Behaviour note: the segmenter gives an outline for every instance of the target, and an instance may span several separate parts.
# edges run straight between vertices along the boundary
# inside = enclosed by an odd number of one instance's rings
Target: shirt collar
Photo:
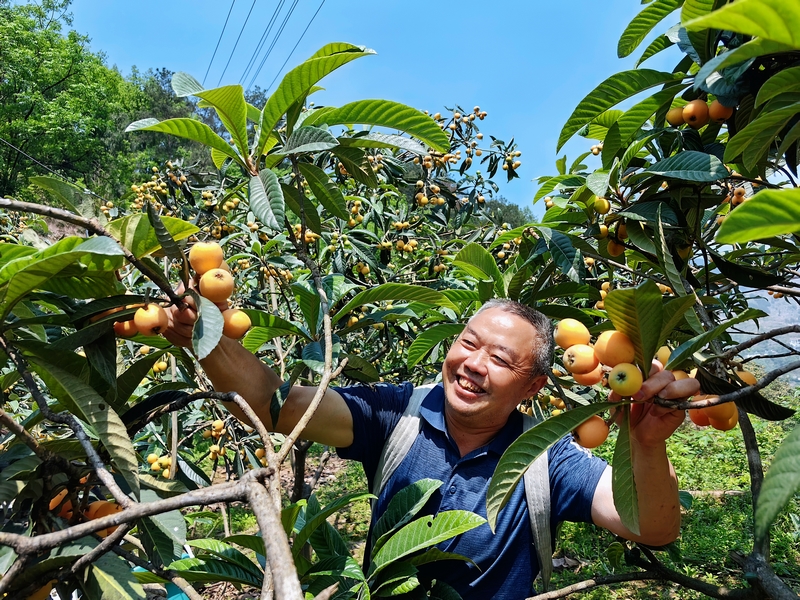
[[[420,416],[433,428],[447,435],[447,430],[444,415],[444,394],[443,385],[440,383],[433,388],[424,399],[420,407]],[[522,432],[522,415],[517,411],[513,411],[507,422],[494,438],[485,446],[481,450],[501,455],[508,447]]]

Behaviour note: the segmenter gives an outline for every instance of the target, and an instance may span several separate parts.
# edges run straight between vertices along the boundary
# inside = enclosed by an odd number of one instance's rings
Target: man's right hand
[[[197,312],[194,300],[191,296],[184,296],[183,299],[187,306],[181,309],[174,305],[168,308],[167,312],[169,319],[169,325],[162,335],[171,343],[176,346],[188,348],[192,348],[192,336],[194,324],[197,319]],[[185,289],[182,283],[176,290],[177,295],[183,294]]]

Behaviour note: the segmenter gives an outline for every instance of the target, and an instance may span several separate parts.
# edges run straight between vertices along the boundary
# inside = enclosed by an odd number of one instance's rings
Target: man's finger
[[[674,381],[665,386],[658,394],[662,399],[683,399],[697,394],[700,390],[700,382],[693,378],[687,378]]]
[[[644,381],[640,390],[631,397],[636,401],[648,400],[656,395],[660,395],[659,392],[669,384],[675,381],[674,375],[669,371],[662,370],[650,376]]]

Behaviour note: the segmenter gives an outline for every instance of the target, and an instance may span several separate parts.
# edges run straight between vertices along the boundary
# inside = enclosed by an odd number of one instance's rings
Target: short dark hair
[[[549,318],[538,311],[529,306],[513,300],[507,299],[494,298],[487,301],[474,313],[470,320],[482,312],[494,308],[498,308],[503,311],[520,317],[530,323],[535,329],[539,338],[539,343],[534,345],[533,354],[533,364],[531,374],[531,379],[546,374],[550,371],[553,362],[554,352],[553,326]]]

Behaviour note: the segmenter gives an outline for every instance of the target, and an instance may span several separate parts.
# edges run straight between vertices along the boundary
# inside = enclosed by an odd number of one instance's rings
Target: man
[[[429,513],[458,508],[486,516],[485,499],[490,478],[503,451],[522,431],[522,419],[516,408],[520,401],[535,396],[545,383],[553,355],[552,326],[547,318],[526,306],[512,301],[496,300],[485,304],[470,321],[449,350],[442,368],[442,382],[424,400],[420,410],[422,425],[418,438],[381,493],[375,507],[374,524],[395,492],[425,476],[443,481],[443,485],[425,508]],[[661,546],[676,539],[681,524],[676,475],[667,458],[665,441],[683,421],[684,411],[671,411],[647,402],[632,412],[631,428],[634,471],[639,499],[640,535],[635,535],[623,526],[612,499],[610,467],[565,437],[549,450],[552,523],[565,520],[590,521],[628,539]],[[478,566],[453,561],[437,568],[439,577],[467,598],[525,598],[532,593],[532,583],[538,568],[521,485],[500,514],[496,535],[485,524],[445,543],[441,549],[471,557]],[[338,447],[340,456],[362,461],[371,485],[381,450],[407,404],[413,386],[404,385],[329,389],[302,437]],[[237,343],[226,338],[201,364],[218,391],[236,391],[246,399],[266,425],[272,424],[268,409],[271,396],[282,383],[277,374]],[[669,371],[658,370],[646,381],[635,399],[682,398],[699,391],[695,380],[676,382]],[[312,399],[317,388],[294,386],[273,429],[287,433],[297,423]],[[193,311],[173,312],[171,329],[164,335],[177,345],[190,346]]]

